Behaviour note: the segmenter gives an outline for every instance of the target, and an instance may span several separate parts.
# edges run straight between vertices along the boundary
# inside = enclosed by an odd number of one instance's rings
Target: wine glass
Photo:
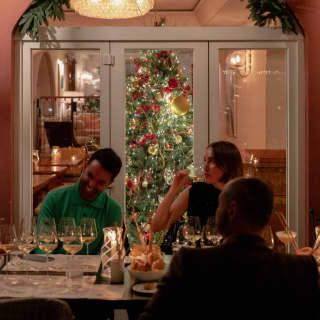
[[[49,253],[54,251],[58,246],[58,238],[57,234],[55,221],[54,218],[42,218],[39,223],[39,226],[37,232],[37,241],[39,248],[45,252],[46,254],[47,274],[48,277],[48,268],[49,270],[48,257]]]
[[[274,238],[271,226],[269,225],[267,225],[264,230],[263,233],[263,237],[265,242],[268,247],[268,248],[273,249],[274,247]]]
[[[281,231],[277,231],[276,234],[280,241],[286,245],[287,245],[291,242],[296,238],[296,232],[292,231],[289,232],[288,230],[283,230]]]
[[[70,227],[71,228],[67,228],[67,230],[65,233],[64,239],[68,239],[63,241],[63,249],[67,252],[71,254],[71,263],[73,262],[73,258],[74,254],[78,252],[82,249],[83,245],[82,241],[81,230],[79,226],[78,227],[74,226],[74,228]]]
[[[185,235],[186,239],[190,240],[195,247],[195,242],[201,239],[201,227],[200,218],[197,216],[188,216],[187,219],[185,231]]]
[[[186,244],[186,240],[184,236],[184,224],[180,225],[178,229],[176,234],[176,238],[175,242],[172,243],[172,248],[173,254],[179,251],[180,248]]]
[[[85,243],[86,245],[86,254],[89,255],[89,244],[93,242],[96,239],[97,235],[97,230],[95,220],[94,218],[82,218],[80,222],[80,226],[82,243]]]
[[[72,242],[75,238],[75,231],[76,227],[75,220],[73,217],[62,217],[58,225],[58,229],[57,232],[59,240],[64,244]]]
[[[204,240],[205,244],[208,244],[212,246],[217,246],[223,238],[221,234],[219,234],[216,228],[215,219],[215,217],[213,216],[209,216],[206,224],[204,227],[203,236],[204,234]],[[206,242],[207,239],[209,243]]]
[[[28,225],[22,221],[20,227],[20,231],[18,241],[18,246],[19,250],[23,252],[25,258],[29,255],[31,251],[35,249],[37,245],[37,241],[35,227],[35,219],[33,219],[31,225]],[[27,272],[27,278],[28,276],[28,270]]]
[[[0,249],[5,252],[6,257],[6,261],[8,262],[10,257],[10,252],[15,249],[17,248],[17,235],[16,231],[15,226],[14,224],[3,224],[1,225],[0,226]],[[9,271],[8,270],[7,275],[8,276],[9,275]]]

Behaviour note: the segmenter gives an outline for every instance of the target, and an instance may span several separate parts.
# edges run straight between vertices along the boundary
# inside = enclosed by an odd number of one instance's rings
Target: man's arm
[[[145,308],[144,312],[140,314],[139,320],[158,319],[179,319],[179,310],[184,307],[179,304],[182,298],[183,294],[185,290],[185,284],[187,283],[187,279],[185,279],[184,275],[183,248],[177,254],[173,256],[169,269],[168,273],[164,277],[159,285],[157,291],[152,298],[148,303]]]

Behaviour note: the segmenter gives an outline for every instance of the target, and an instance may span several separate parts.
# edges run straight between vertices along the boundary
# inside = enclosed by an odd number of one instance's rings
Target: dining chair
[[[0,300],[0,320],[57,320],[55,319],[64,320],[71,320],[75,319],[72,313],[72,311],[68,303],[64,301],[59,299],[49,298],[4,298]]]

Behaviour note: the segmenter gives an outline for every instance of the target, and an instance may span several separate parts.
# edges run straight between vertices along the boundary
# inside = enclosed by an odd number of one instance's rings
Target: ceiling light
[[[70,0],[71,7],[78,13],[81,15],[93,18],[112,19],[124,19],[136,17],[144,15],[152,9],[154,5],[154,0]]]

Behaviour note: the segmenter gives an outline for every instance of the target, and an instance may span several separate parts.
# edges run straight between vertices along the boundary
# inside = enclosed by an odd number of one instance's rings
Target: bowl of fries
[[[130,254],[131,263],[128,269],[131,277],[137,280],[142,281],[153,281],[158,280],[162,278],[166,272],[166,265],[164,261],[164,255],[161,251],[159,246],[153,245],[151,249],[148,247],[140,245],[136,245],[132,250]]]

